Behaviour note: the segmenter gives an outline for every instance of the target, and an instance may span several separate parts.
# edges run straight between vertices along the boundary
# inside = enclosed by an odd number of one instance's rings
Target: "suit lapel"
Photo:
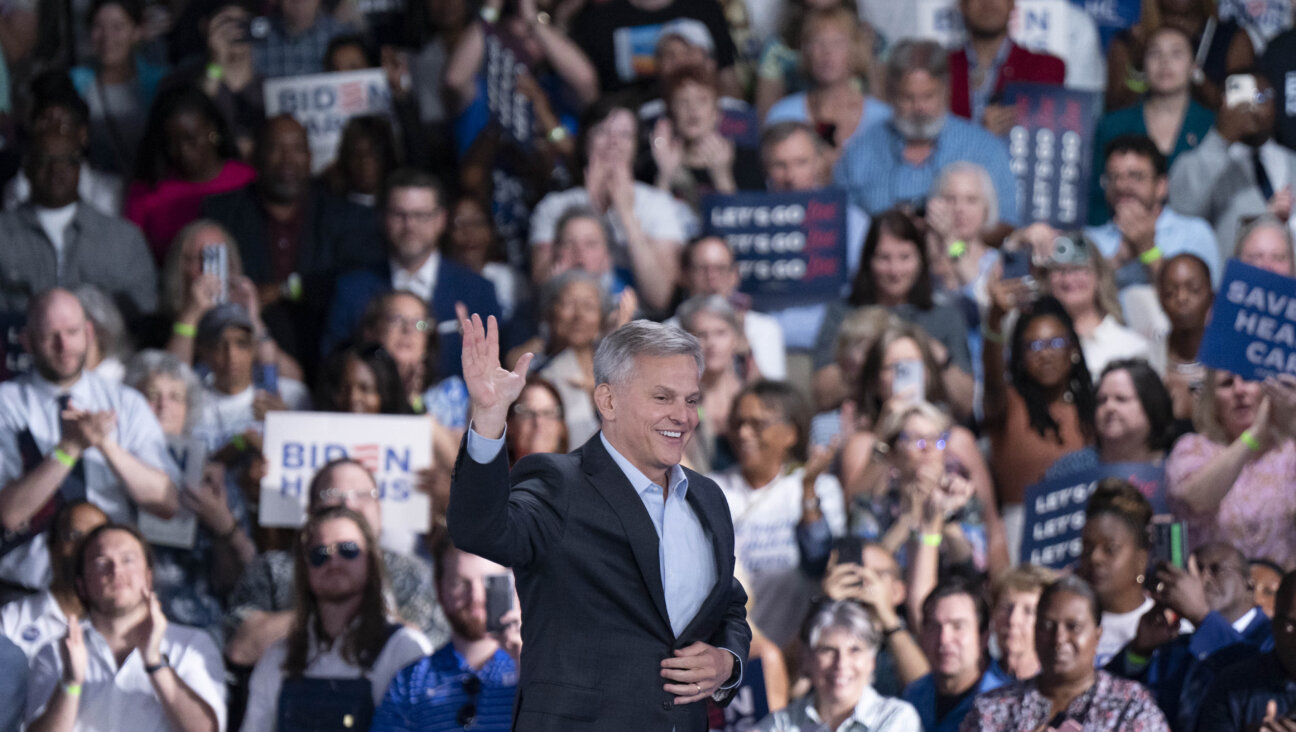
[[[603,496],[620,520],[650,596],[669,633],[671,628],[661,577],[660,544],[655,528],[640,498],[629,481],[603,446],[598,432],[581,448],[583,468],[597,492]]]

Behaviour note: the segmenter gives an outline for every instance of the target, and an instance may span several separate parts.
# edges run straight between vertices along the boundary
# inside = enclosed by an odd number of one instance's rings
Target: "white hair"
[[[993,228],[998,224],[998,195],[990,175],[983,166],[973,162],[961,160],[949,164],[941,170],[930,192],[933,197],[940,195],[953,175],[964,174],[973,176],[980,187],[983,200],[986,208],[985,219],[982,229],[987,230]]]
[[[704,366],[701,345],[696,338],[677,326],[645,320],[636,320],[622,326],[603,338],[594,355],[594,375],[596,384],[622,385],[629,381],[635,365],[635,359],[640,356],[659,357],[686,355],[694,358],[700,379]]]

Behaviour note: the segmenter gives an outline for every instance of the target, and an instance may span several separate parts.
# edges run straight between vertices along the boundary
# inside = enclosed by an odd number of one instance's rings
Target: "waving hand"
[[[513,372],[503,368],[499,356],[499,338],[498,327],[494,316],[490,316],[484,325],[479,315],[473,314],[470,319],[465,305],[458,303],[455,308],[463,331],[462,362],[463,375],[471,400],[473,429],[482,436],[493,439],[503,434],[509,406],[520,394],[525,384],[526,375],[534,354],[528,353],[519,358]]]

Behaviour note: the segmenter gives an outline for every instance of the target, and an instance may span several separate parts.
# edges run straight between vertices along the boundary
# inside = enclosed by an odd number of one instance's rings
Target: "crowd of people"
[[[607,442],[609,394],[599,344],[629,323],[654,320],[676,356],[699,350],[700,394],[682,465],[715,481],[727,503],[751,641],[711,700],[711,729],[735,723],[719,704],[742,686],[759,686],[767,716],[742,722],[761,730],[1296,731],[1296,373],[1257,381],[1203,365],[1199,350],[1228,260],[1296,277],[1296,1],[1134,0],[1126,14],[1071,0],[328,0],[22,0],[0,4],[0,327],[0,730],[541,729],[587,728],[600,698],[568,687],[520,701],[519,679],[566,663],[561,636],[531,628],[523,656],[523,600],[563,593],[536,583],[639,582],[607,571],[632,548],[519,574],[469,549],[524,565],[539,548],[447,525],[455,461],[475,452],[464,317],[494,318],[501,365],[526,377],[474,471]],[[431,422],[431,466],[410,477],[431,505],[425,534],[383,522],[384,488],[363,459],[340,456],[317,469],[304,492],[305,524],[292,530],[261,519],[267,413],[422,415]],[[743,256],[708,225],[708,196],[824,190],[843,195],[839,294],[772,309],[746,283]],[[1062,231],[1033,218],[1008,150],[1017,112],[1004,91],[1020,81],[1092,94],[1084,228]],[[371,68],[386,80],[387,113],[354,115],[333,131],[266,108],[265,82]],[[1033,487],[1067,480],[1093,486],[1074,522],[1078,552],[1066,565],[1022,553]],[[691,558],[716,536],[666,531],[660,561],[706,584]],[[1158,553],[1168,526],[1187,539],[1179,562]],[[160,521],[189,521],[186,543],[158,538]],[[589,532],[614,513],[582,505]],[[691,704],[691,676],[663,668]],[[669,596],[672,635],[691,630]],[[1066,32],[1040,32],[1022,17],[1046,18]],[[339,139],[325,160],[318,140],[329,131]]]

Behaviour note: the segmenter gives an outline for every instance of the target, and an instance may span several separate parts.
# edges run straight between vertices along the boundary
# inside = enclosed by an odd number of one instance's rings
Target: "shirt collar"
[[[1239,634],[1244,633],[1254,619],[1258,611],[1258,607],[1252,607],[1249,611],[1242,616],[1236,621],[1232,623],[1232,626]]]
[[[865,685],[850,717],[843,721],[843,726],[849,729],[851,723],[863,726],[865,730],[872,729],[868,721],[873,718],[876,707],[882,703],[883,699],[871,685]],[[814,695],[810,694],[807,698],[805,713],[807,718],[822,726],[825,722],[820,717],[814,703]]]
[[[86,377],[89,372],[84,369],[76,382],[66,389],[62,388],[46,379],[33,367],[29,374],[33,388],[39,395],[53,399],[64,393],[74,396],[85,397]]]
[[[396,289],[419,287],[431,291],[434,286],[439,266],[439,251],[434,250],[425,261],[417,270],[410,272],[401,267],[395,260],[390,260],[394,283],[398,283]]]
[[[618,467],[630,482],[636,493],[642,495],[651,487],[662,488],[645,475],[609,443],[604,433],[600,430],[599,435],[603,445]],[[682,497],[687,495],[688,480],[681,466],[677,464],[670,468],[669,479],[671,484],[669,488],[671,494],[677,493]]]

